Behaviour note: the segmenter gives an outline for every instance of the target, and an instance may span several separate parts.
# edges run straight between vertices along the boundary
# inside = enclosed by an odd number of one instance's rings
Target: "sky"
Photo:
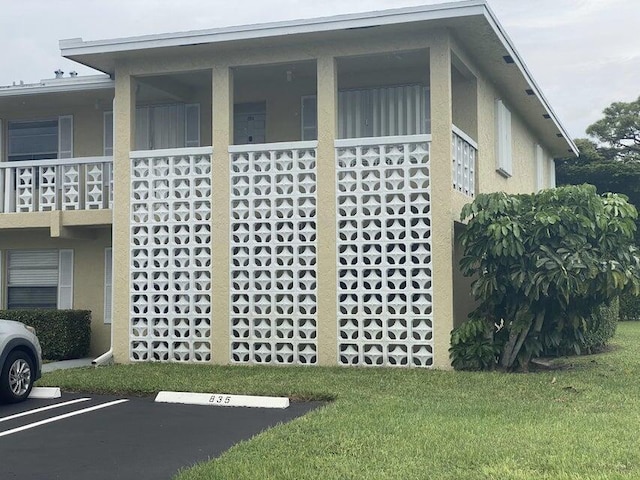
[[[54,77],[54,71],[59,68],[66,72],[74,70],[83,75],[96,72],[61,57],[58,45],[60,39],[83,37],[84,41],[250,24],[441,3],[441,0],[235,0],[3,0],[0,11],[0,85],[8,85],[21,80],[28,83]],[[573,138],[585,137],[585,127],[602,117],[602,110],[615,101],[631,101],[640,97],[640,43],[637,30],[640,26],[640,0],[487,0],[509,35],[550,104]]]

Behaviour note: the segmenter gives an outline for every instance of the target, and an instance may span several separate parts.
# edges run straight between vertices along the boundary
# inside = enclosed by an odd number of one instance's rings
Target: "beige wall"
[[[466,78],[454,68],[452,71],[452,112],[453,124],[459,128],[473,139],[477,140],[478,119],[477,84],[475,77]]]
[[[111,99],[114,91],[102,91],[93,96],[84,93],[82,97],[73,97],[73,93],[67,94],[68,102],[58,94],[55,98],[47,95],[35,96],[31,98],[31,102],[25,106],[15,105],[16,101],[9,103],[5,106],[0,102],[0,118],[4,121],[3,126],[5,130],[7,121],[30,120],[36,120],[53,118],[64,115],[72,115],[74,128],[73,134],[74,146],[73,157],[103,156],[103,112],[112,110]],[[6,135],[2,135],[4,143],[2,151],[6,153]],[[33,101],[34,97],[38,101]]]
[[[47,229],[6,230],[2,232],[0,242],[0,250],[4,254],[8,250],[21,249],[73,249],[74,255],[73,308],[92,310],[92,320],[91,355],[96,356],[109,349],[110,341],[110,326],[104,324],[104,299],[105,249],[111,246],[111,229],[107,228],[94,229],[91,234],[92,239],[76,240],[57,238],[51,238]],[[3,298],[6,303],[6,267],[2,272]]]
[[[272,80],[262,80],[258,77],[255,81],[236,82],[234,86],[234,104],[261,102],[266,102],[266,142],[297,141],[301,140],[301,96],[316,95],[316,78],[296,78],[291,82]]]
[[[457,327],[467,320],[468,316],[476,306],[476,304],[471,293],[471,286],[473,278],[463,276],[460,269],[460,261],[463,256],[463,249],[460,240],[460,234],[464,231],[465,225],[456,222],[455,227],[453,266],[453,272],[454,276],[453,285],[454,319],[453,321],[454,327]]]

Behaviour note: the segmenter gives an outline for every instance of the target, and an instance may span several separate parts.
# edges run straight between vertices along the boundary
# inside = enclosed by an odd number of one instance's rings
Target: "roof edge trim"
[[[206,43],[213,43],[309,33],[378,26],[410,22],[476,15],[482,15],[486,4],[486,0],[469,0],[460,2],[452,2],[415,7],[411,7],[306,19],[210,29],[91,41],[84,41],[80,38],[65,39],[58,41],[62,56],[67,58],[78,55],[109,53],[154,48],[185,46]]]

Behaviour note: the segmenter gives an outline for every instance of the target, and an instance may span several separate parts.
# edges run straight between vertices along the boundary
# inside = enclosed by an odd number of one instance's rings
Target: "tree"
[[[452,359],[455,367],[472,358],[479,369],[497,365],[506,371],[519,367],[526,369],[531,357],[569,343],[579,351],[580,342],[596,308],[609,302],[627,289],[640,294],[640,261],[633,243],[637,210],[621,196],[614,194],[598,195],[592,185],[562,187],[528,195],[509,195],[502,192],[478,195],[474,201],[463,208],[461,218],[469,222],[461,238],[464,254],[460,264],[463,274],[475,277],[471,290],[478,303],[471,322],[452,332]]]
[[[604,110],[604,117],[587,128],[586,132],[597,139],[603,144],[600,148],[603,150],[609,150],[618,160],[640,162],[640,96],[636,101],[628,102],[614,102]]]
[[[579,150],[579,156],[562,159],[556,162],[557,185],[577,185],[585,183],[595,185],[599,193],[612,192],[625,194],[631,203],[640,209],[640,98],[634,102],[617,102],[603,110],[604,117],[587,128],[587,133],[597,139],[597,142],[589,139],[576,139],[575,142]],[[638,224],[637,241],[640,245],[640,224]]]

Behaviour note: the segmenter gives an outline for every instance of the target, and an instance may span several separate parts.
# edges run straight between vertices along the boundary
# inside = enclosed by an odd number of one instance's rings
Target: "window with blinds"
[[[136,125],[135,150],[147,150],[192,147],[200,147],[200,104],[168,104],[166,105],[153,105],[136,107]],[[104,142],[104,155],[113,155],[113,112],[104,112],[104,130],[103,134]]]
[[[72,308],[73,290],[73,250],[13,250],[7,252],[7,309],[36,308]]]
[[[61,116],[56,118],[31,121],[7,121],[7,161],[41,160],[48,159],[69,158],[73,157],[73,116]]]
[[[409,135],[430,133],[431,129],[430,116],[430,93],[428,87],[418,84],[370,88],[339,90],[338,95],[338,138],[353,138]],[[312,140],[317,138],[317,96],[302,96],[302,132],[301,139],[306,140]]]

